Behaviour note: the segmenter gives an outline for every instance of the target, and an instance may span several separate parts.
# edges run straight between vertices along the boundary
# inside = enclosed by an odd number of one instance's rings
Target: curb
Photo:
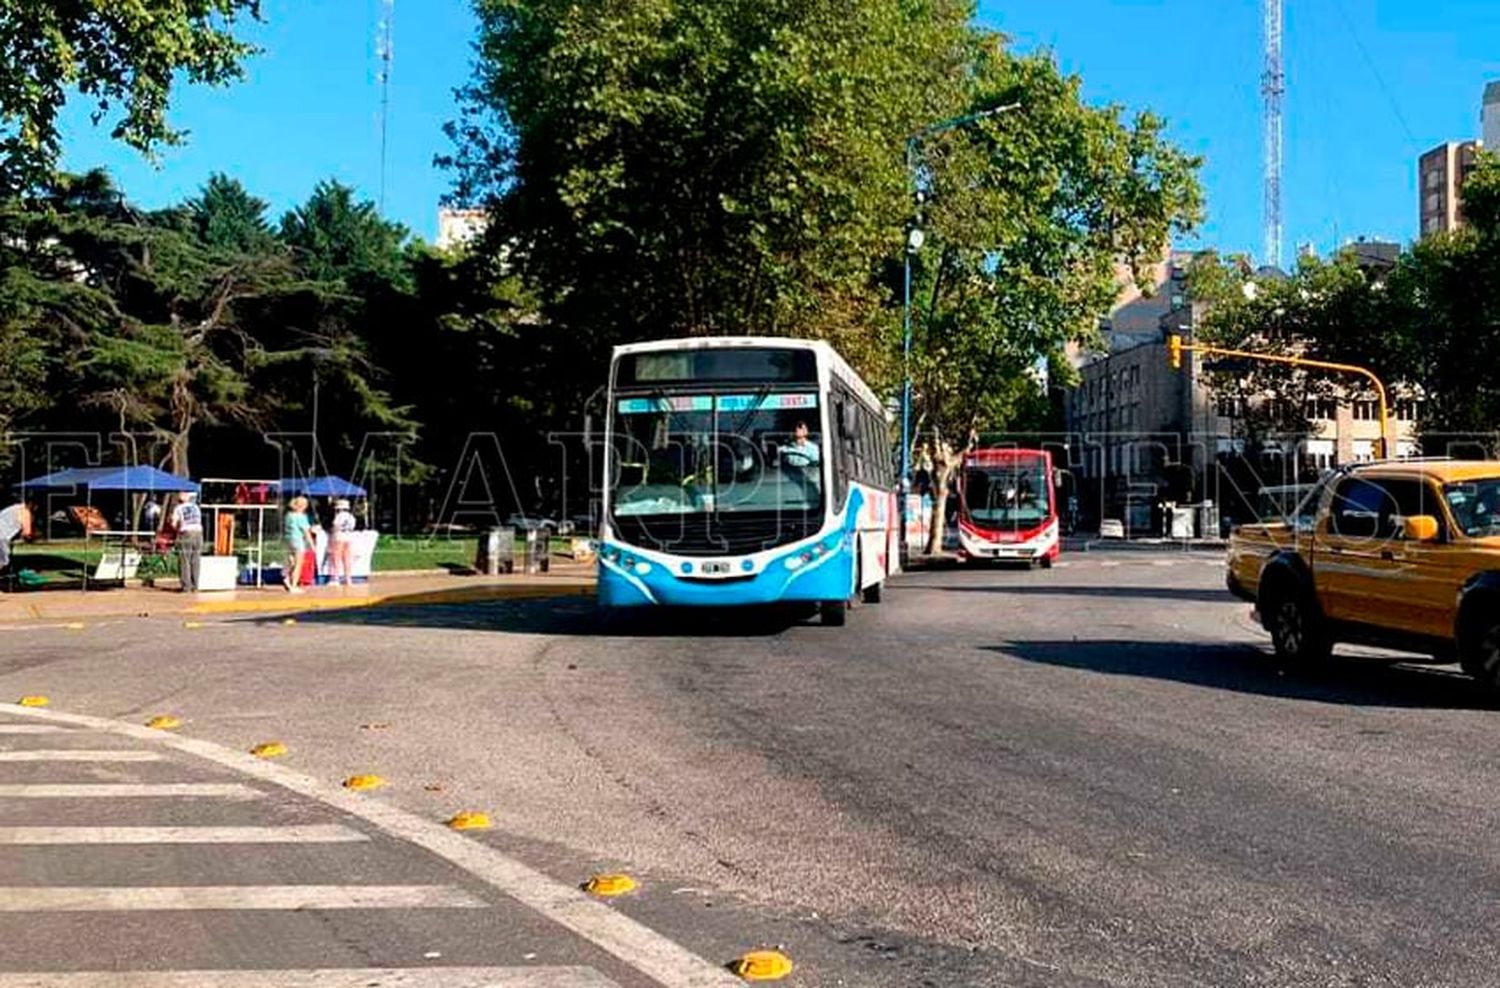
[[[587,595],[594,591],[594,580],[560,580],[554,585],[530,585],[511,587],[470,587],[344,598],[298,597],[284,594],[266,599],[197,603],[185,608],[142,609],[138,608],[76,612],[42,610],[33,604],[28,604],[24,615],[0,616],[0,622],[18,621],[23,623],[4,625],[11,628],[38,627],[43,623],[90,622],[106,619],[264,613],[290,614],[390,606],[414,606],[473,603]]]
[[[594,588],[594,581],[559,582],[556,586],[543,586],[459,588],[353,598],[321,598],[299,599],[289,596],[280,600],[228,601],[196,604],[183,613],[202,615],[248,613],[291,613],[368,608],[387,606],[416,606],[533,599],[591,594]]]
[[[1167,540],[1159,541],[1106,539],[1093,537],[1074,544],[1064,543],[1064,552],[1112,551],[1161,552],[1225,552],[1229,546],[1227,541],[1216,542]]]

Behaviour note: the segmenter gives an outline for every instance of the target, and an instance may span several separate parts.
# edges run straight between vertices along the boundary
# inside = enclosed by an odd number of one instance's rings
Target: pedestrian
[[[198,589],[203,543],[203,528],[202,509],[196,502],[196,493],[185,490],[178,495],[178,503],[171,513],[171,524],[175,534],[175,546],[178,556],[180,580],[180,593],[196,593]]]
[[[303,592],[300,585],[305,551],[314,547],[310,520],[307,513],[310,501],[305,497],[298,495],[290,500],[284,519],[284,539],[289,556],[285,578],[285,588],[290,593],[296,594]]]
[[[18,538],[31,539],[33,535],[33,515],[30,507],[22,499],[0,511],[0,573],[7,573],[11,563],[10,547],[12,542]]]
[[[155,497],[148,497],[143,509],[142,516],[144,526],[146,530],[154,534],[160,530],[163,514],[162,506],[158,502]]]
[[[352,585],[352,570],[351,566],[354,534],[357,524],[356,519],[350,508],[350,502],[345,499],[339,499],[334,501],[334,514],[331,522],[329,548],[329,577],[331,582],[338,583],[341,570],[345,586]]]

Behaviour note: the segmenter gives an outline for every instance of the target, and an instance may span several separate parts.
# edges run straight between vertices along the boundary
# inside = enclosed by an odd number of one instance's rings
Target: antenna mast
[[[378,208],[383,217],[385,208],[387,176],[390,87],[393,59],[393,40],[394,0],[381,0],[381,20],[379,26],[376,54],[379,65],[378,80],[381,88],[379,122],[380,136],[380,170]]]
[[[1265,65],[1262,80],[1262,93],[1264,100],[1264,264],[1280,268],[1283,234],[1282,203],[1283,140],[1283,100],[1286,90],[1282,51],[1283,29],[1283,0],[1263,0],[1264,18]]]

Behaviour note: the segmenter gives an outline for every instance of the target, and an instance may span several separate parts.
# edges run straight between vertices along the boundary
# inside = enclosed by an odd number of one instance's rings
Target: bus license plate
[[[701,571],[706,575],[724,575],[730,573],[730,565],[726,562],[707,562],[701,565]]]

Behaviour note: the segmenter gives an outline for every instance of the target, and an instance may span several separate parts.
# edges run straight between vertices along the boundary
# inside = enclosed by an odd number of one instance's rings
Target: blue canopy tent
[[[135,465],[110,467],[71,468],[27,480],[18,485],[20,489],[28,491],[55,491],[85,489],[86,503],[91,508],[95,490],[150,495],[164,493],[199,492],[200,484],[150,466]],[[124,573],[128,538],[134,537],[134,533],[94,532],[85,524],[85,540],[97,535],[103,538],[112,534],[120,539],[120,571]],[[84,587],[88,585],[87,569],[85,564]],[[107,543],[101,566],[109,554]]]
[[[197,492],[200,484],[149,466],[125,466],[121,467],[72,468],[24,481],[19,485],[22,489],[35,490],[82,488],[152,494],[156,493]]]
[[[284,495],[298,494],[310,497],[366,497],[367,490],[343,478],[331,475],[302,478],[284,478],[281,482],[281,489]]]

